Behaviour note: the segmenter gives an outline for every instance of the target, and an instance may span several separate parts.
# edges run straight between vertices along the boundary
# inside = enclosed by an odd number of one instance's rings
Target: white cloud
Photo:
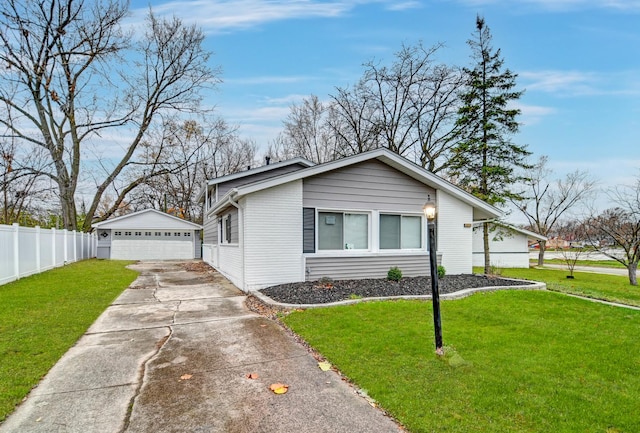
[[[390,3],[387,7],[388,10],[397,11],[402,11],[410,9],[414,9],[421,8],[422,6],[421,2],[415,1],[405,1],[403,2],[394,2]]]
[[[512,104],[513,108],[521,109],[521,120],[524,125],[531,125],[536,124],[543,120],[544,117],[549,116],[556,113],[557,111],[555,108],[551,107],[540,106],[524,104],[517,102]]]
[[[528,6],[555,11],[567,11],[579,9],[611,9],[628,12],[636,11],[640,13],[640,0],[457,0],[460,2],[472,6],[495,5],[507,5],[511,7],[515,5]]]
[[[213,33],[253,27],[264,23],[292,19],[317,18],[330,18],[342,16],[361,4],[374,3],[383,3],[396,4],[389,0],[336,0],[330,1],[308,0],[273,0],[269,1],[257,0],[197,0],[179,1],[175,0],[169,2],[153,4],[153,12],[159,16],[168,15],[175,15],[186,21],[196,23],[208,32]],[[134,21],[140,21],[147,13],[149,8],[141,8],[133,11]],[[413,0],[402,4],[416,4]]]
[[[524,85],[528,91],[540,91],[552,93],[557,93],[586,94],[595,92],[596,84],[599,80],[595,74],[576,71],[538,71],[536,72],[524,72],[517,74],[526,82]]]
[[[523,85],[528,92],[543,92],[565,97],[572,96],[611,95],[626,96],[635,96],[640,94],[640,85],[637,80],[638,71],[621,71],[610,73],[604,73],[573,71],[545,70],[547,71],[527,71],[517,74],[523,81]]]

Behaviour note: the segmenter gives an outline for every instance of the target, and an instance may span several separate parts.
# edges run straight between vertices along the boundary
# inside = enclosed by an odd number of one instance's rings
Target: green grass
[[[415,301],[377,302],[295,312],[284,318],[285,322],[400,421],[412,432],[595,432],[609,433],[640,431],[638,404],[640,400],[640,338],[640,312],[598,304],[545,291],[500,291],[479,294],[460,300],[442,302],[443,337],[449,353],[443,360],[434,354],[431,303]]]
[[[640,287],[630,285],[627,277],[592,273],[574,272],[575,280],[567,279],[568,271],[564,270],[540,269],[536,268],[524,269],[515,269],[505,268],[501,270],[501,275],[505,277],[520,278],[545,282],[549,290],[578,295],[636,306],[640,306]],[[482,272],[481,268],[473,268],[477,272]]]
[[[137,272],[124,268],[130,262],[97,260],[93,259],[72,264],[0,286],[0,421],[4,419],[58,360],[79,338],[105,309],[137,276]]]

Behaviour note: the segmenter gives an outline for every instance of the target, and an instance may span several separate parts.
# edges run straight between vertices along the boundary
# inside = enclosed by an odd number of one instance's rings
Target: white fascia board
[[[547,237],[537,233],[505,223],[500,222],[496,220],[493,224],[518,232],[525,235],[529,238],[533,240],[543,241],[547,241],[548,239]],[[474,223],[474,226],[478,226],[482,223]]]
[[[308,167],[314,166],[314,163],[301,157],[297,157],[295,158],[271,164],[265,165],[255,168],[231,174],[207,180],[205,186],[201,188],[196,198],[196,202],[201,202],[205,194],[206,188],[225,182],[244,177],[264,172],[291,165],[298,164]]]
[[[203,227],[197,224],[174,216],[154,209],[148,209],[132,213],[118,217],[92,224],[92,228],[109,228],[108,226],[120,221],[141,215],[147,213],[155,213],[167,218],[173,219],[182,223],[190,226],[196,229],[202,229]]]
[[[299,157],[279,162],[239,172],[208,180],[206,185],[210,186],[240,178],[264,172],[291,165],[298,164],[308,167],[314,166],[314,163],[303,158]]]
[[[238,192],[238,188],[233,188],[226,193],[221,199],[217,201],[213,207],[207,211],[207,214],[217,214],[221,210],[225,208],[235,202],[239,196]]]
[[[474,208],[478,208],[490,217],[495,218],[501,217],[503,213],[497,208],[479,199],[456,186],[419,166],[409,161],[403,157],[384,148],[377,149],[315,166],[243,186],[237,188],[238,197],[285,183],[338,169],[372,159],[377,159],[407,175],[437,190],[440,189],[461,200]]]

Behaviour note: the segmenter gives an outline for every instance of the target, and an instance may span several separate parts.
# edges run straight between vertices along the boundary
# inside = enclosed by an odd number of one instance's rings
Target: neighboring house
[[[240,288],[248,291],[272,285],[330,277],[334,279],[374,278],[386,277],[389,267],[398,266],[405,276],[429,275],[426,222],[422,209],[430,197],[438,206],[437,239],[439,261],[449,274],[472,273],[472,221],[500,217],[501,211],[385,148],[318,165],[302,159],[286,161],[210,180],[200,195],[200,201],[205,203],[203,258]]]
[[[92,227],[97,230],[98,239],[97,252],[97,257],[107,259],[140,260],[164,260],[201,258],[201,252],[200,233],[202,226],[153,209],[148,209],[93,224]]]
[[[490,226],[489,239],[490,265],[501,268],[529,268],[529,244],[539,242],[548,238],[534,232],[503,223],[492,223]],[[484,247],[482,223],[474,223],[473,236],[473,266],[484,267]]]

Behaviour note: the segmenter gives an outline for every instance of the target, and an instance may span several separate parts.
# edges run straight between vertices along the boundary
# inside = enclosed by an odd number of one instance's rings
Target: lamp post
[[[430,267],[430,277],[431,281],[434,322],[436,354],[440,355],[444,355],[443,347],[440,308],[439,291],[437,265],[435,231],[436,205],[428,195],[428,201],[424,206],[423,211],[427,220],[429,245]]]

